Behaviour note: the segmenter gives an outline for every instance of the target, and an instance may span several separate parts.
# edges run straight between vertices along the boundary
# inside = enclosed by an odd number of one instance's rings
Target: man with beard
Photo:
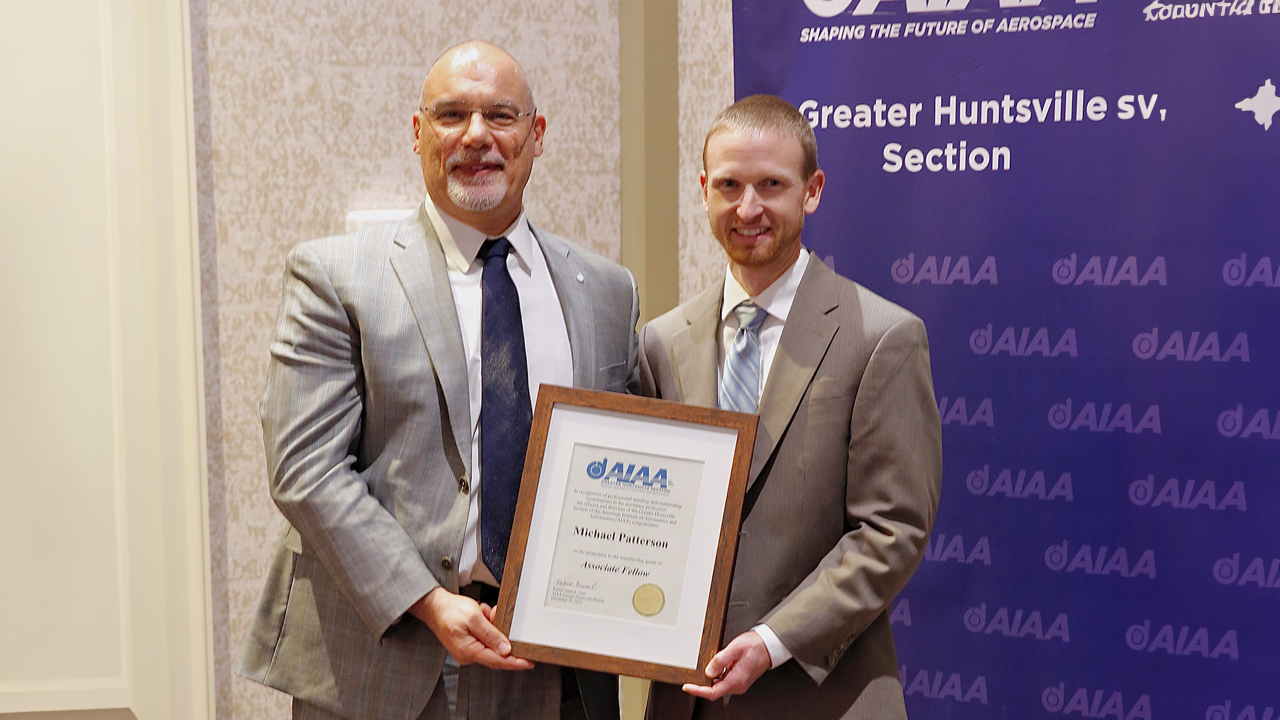
[[[241,674],[292,695],[294,720],[382,720],[588,717],[593,720],[618,717],[616,678],[513,659],[509,642],[492,623],[538,386],[541,382],[626,392],[636,373],[638,300],[628,271],[533,225],[524,215],[523,192],[547,130],[522,71],[512,56],[487,43],[468,42],[447,50],[428,72],[412,127],[428,196],[417,214],[406,221],[300,244],[288,254],[281,306],[261,410],[272,497],[291,525],[277,552],[244,653]]]
[[[717,116],[704,144],[702,185],[711,231],[729,256],[725,279],[644,327],[641,334],[640,384],[647,395],[760,415],[725,628],[729,642],[704,669],[712,686],[653,684],[648,716],[665,720],[697,718],[907,718],[889,622],[890,603],[919,563],[935,516],[941,480],[940,422],[933,392],[925,327],[916,316],[836,274],[800,245],[804,218],[818,209],[826,177],[818,167],[815,134],[797,110],[778,97],[755,95],[735,103]]]

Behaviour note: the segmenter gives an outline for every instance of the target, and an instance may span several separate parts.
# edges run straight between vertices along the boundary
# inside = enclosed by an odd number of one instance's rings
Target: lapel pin
[[[584,282],[584,278],[583,274],[580,272],[576,274],[576,278],[579,283],[583,283]]]

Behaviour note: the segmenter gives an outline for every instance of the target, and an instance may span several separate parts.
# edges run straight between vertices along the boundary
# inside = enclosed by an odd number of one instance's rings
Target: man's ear
[[[708,187],[708,178],[705,170],[700,172],[699,179],[703,194],[703,198],[704,210],[707,210],[709,188]]]
[[[821,169],[818,169],[806,184],[803,208],[805,214],[812,214],[817,210],[825,183],[825,175]]]
[[[543,141],[547,125],[547,121],[544,115],[539,114],[535,116],[532,125],[532,132],[534,133],[533,144],[534,157],[540,156],[543,152]]]
[[[413,149],[415,154],[421,154],[421,134],[422,128],[420,116],[418,112],[414,112],[413,117],[414,138]]]

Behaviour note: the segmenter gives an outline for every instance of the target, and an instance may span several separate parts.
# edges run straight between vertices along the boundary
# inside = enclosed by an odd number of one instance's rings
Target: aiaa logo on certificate
[[[638,468],[636,463],[615,462],[610,469],[607,457],[591,462],[587,465],[587,474],[590,478],[600,480],[602,485],[630,486],[662,492],[669,492],[671,484],[666,467],[651,472],[650,465],[640,465]]]

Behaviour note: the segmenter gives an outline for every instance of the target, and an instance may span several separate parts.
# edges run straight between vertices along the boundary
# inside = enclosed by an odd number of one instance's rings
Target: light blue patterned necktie
[[[733,309],[739,322],[739,326],[727,355],[719,390],[718,404],[721,409],[753,414],[757,412],[762,372],[762,349],[758,331],[768,314],[748,299]]]

